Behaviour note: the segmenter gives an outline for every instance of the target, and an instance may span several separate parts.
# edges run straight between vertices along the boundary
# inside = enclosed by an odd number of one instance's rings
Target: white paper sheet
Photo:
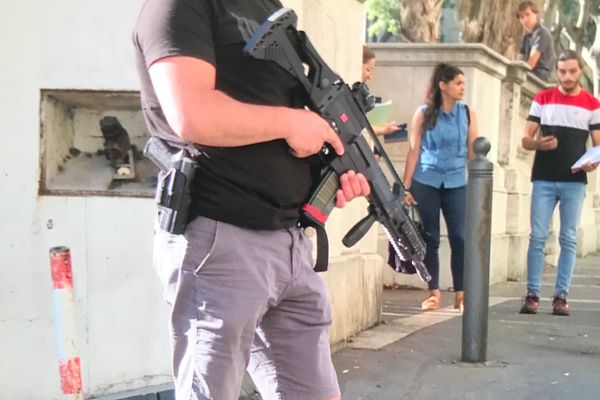
[[[591,148],[579,159],[571,166],[571,170],[575,170],[579,169],[584,165],[588,163],[600,163],[600,146],[596,146]]]
[[[391,113],[392,107],[392,99],[382,103],[377,103],[373,109],[366,115],[371,125],[383,125],[390,120],[389,119]]]

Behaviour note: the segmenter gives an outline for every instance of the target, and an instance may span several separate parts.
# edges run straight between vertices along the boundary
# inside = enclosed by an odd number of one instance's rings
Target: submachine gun
[[[422,280],[429,281],[431,277],[423,262],[425,254],[425,243],[415,224],[411,219],[404,202],[406,189],[379,141],[365,115],[364,105],[359,102],[348,85],[321,58],[304,32],[296,29],[297,17],[292,9],[282,8],[267,19],[247,42],[244,51],[255,59],[273,61],[294,77],[305,91],[307,107],[331,123],[344,145],[345,153],[339,157],[327,144],[319,154],[324,166],[321,180],[308,201],[303,207],[304,216],[318,227],[322,228],[335,203],[335,194],[339,186],[339,176],[350,169],[362,173],[370,184],[371,193],[368,197],[368,214],[351,229],[342,240],[345,247],[351,247],[364,236],[376,221],[381,224],[399,261],[397,270],[404,269],[403,264],[414,268]],[[324,270],[318,259],[316,269]]]

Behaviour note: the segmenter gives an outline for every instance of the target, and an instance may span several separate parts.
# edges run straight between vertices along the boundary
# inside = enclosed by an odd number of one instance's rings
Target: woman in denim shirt
[[[407,157],[404,179],[408,192],[405,200],[407,204],[416,206],[421,215],[426,235],[426,256],[424,262],[432,277],[429,283],[430,296],[422,302],[422,309],[435,309],[440,308],[439,272],[440,210],[446,222],[451,250],[451,267],[455,297],[454,307],[462,312],[463,302],[463,277],[466,198],[466,165],[468,157],[472,156],[471,145],[477,134],[476,114],[459,101],[464,97],[465,82],[464,73],[455,66],[441,63],[435,67],[427,94],[426,103],[417,109],[412,119],[410,135],[410,145]]]

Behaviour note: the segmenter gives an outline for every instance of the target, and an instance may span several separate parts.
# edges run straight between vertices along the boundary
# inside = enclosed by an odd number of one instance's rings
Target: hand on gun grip
[[[357,197],[366,196],[370,195],[370,187],[368,182],[362,173],[357,173],[351,170],[345,173],[340,176],[340,188],[336,193],[336,207],[343,208],[346,203]]]
[[[338,155],[344,154],[344,147],[339,137],[328,122],[312,111],[301,109],[294,109],[289,127],[289,132],[286,139],[293,155],[299,158],[303,158],[317,154],[322,150],[324,145],[329,144]]]

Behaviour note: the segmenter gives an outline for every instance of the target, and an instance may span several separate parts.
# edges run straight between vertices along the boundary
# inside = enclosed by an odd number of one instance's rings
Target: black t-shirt
[[[143,111],[150,134],[159,136],[172,142],[182,141],[168,125],[150,81],[148,66],[162,58],[176,55],[195,57],[213,64],[216,69],[216,88],[239,101],[261,105],[292,106],[294,102],[292,92],[297,82],[274,63],[254,59],[243,54],[243,47],[256,28],[274,12],[283,6],[276,0],[148,0],[141,11],[134,33],[137,65],[141,82],[141,98]],[[310,160],[296,158],[290,154],[287,144],[283,139],[240,147],[201,147],[202,151],[192,190],[193,200],[190,219],[200,215],[225,222],[254,229],[278,229],[294,225],[299,219],[300,207],[307,197],[312,184]],[[222,118],[236,118],[223,110]]]

